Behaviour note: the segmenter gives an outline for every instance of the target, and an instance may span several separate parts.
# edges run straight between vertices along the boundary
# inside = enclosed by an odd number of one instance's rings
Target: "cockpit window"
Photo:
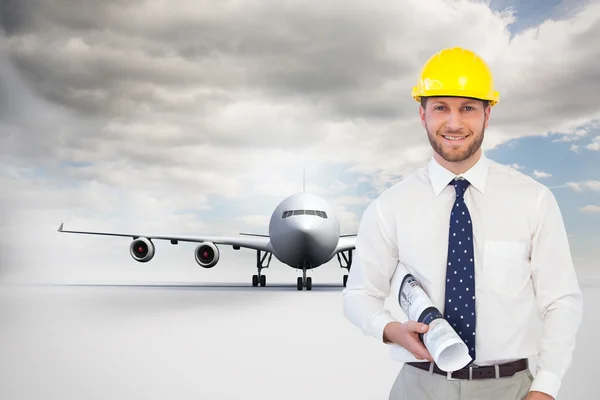
[[[326,212],[318,210],[288,210],[283,212],[282,217],[283,218],[287,218],[291,216],[300,215],[311,215],[318,216],[322,218],[327,219],[328,217],[326,213]]]

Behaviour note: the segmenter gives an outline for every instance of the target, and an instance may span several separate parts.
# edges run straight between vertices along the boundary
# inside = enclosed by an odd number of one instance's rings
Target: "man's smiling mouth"
[[[441,135],[444,139],[451,141],[459,141],[463,140],[470,135],[457,136]]]

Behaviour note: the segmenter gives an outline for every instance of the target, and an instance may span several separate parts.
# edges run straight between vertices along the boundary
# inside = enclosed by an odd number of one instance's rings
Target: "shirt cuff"
[[[557,375],[553,373],[546,371],[542,370],[537,372],[535,376],[529,391],[538,391],[549,395],[556,399],[559,389],[561,385],[561,378]]]
[[[383,335],[385,326],[389,323],[396,321],[387,310],[381,312],[374,317],[371,324],[371,331],[376,338],[382,342],[383,342]]]

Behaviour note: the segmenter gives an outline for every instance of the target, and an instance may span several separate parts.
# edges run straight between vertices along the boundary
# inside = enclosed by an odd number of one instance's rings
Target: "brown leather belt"
[[[437,374],[446,376],[449,380],[470,380],[509,377],[514,375],[515,373],[526,370],[529,366],[528,359],[522,359],[511,362],[497,365],[485,366],[469,366],[453,372],[452,373],[441,370],[438,366],[434,364],[432,372]],[[427,371],[430,371],[432,362],[409,362],[405,364]]]

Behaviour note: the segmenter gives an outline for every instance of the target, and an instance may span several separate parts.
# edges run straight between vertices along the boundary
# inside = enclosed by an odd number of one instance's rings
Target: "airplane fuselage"
[[[286,198],[277,206],[271,217],[269,227],[269,233],[274,256],[280,261],[294,268],[309,269],[315,268],[331,260],[334,255],[340,234],[340,222],[333,208],[323,199],[315,195],[307,193],[297,193]]]

